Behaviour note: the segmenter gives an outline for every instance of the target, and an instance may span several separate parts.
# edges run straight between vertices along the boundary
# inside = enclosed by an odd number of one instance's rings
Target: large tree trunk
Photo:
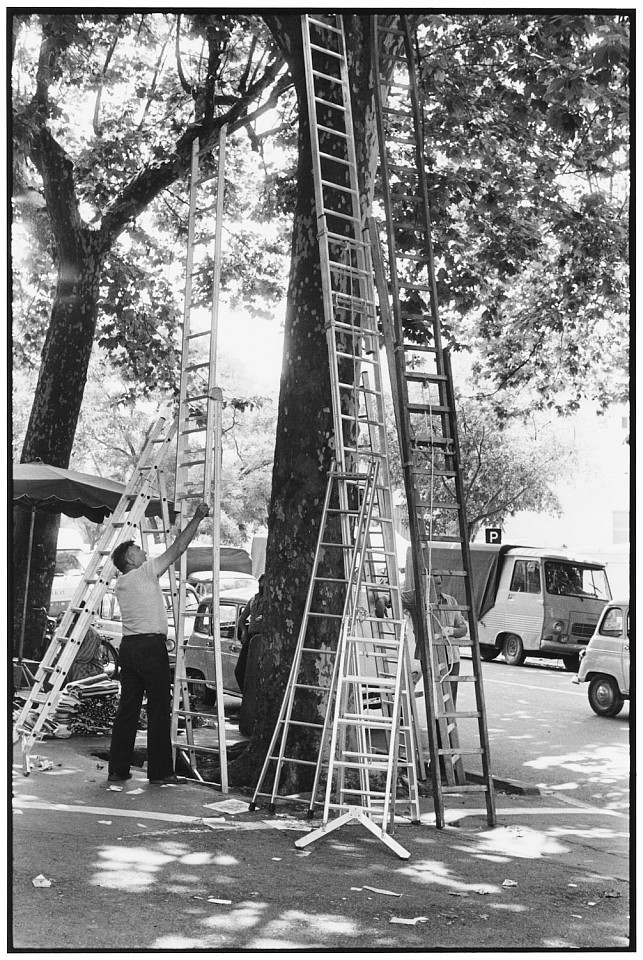
[[[275,726],[286,686],[304,610],[321,520],[328,473],[334,453],[334,440],[328,351],[325,332],[308,114],[305,88],[300,16],[279,16],[265,18],[290,66],[298,94],[299,114],[299,153],[296,202],[274,467],[266,562],[266,604],[260,658],[257,718],[249,749],[230,767],[230,781],[240,784],[255,782]],[[369,17],[345,17],[351,70],[354,117],[364,210],[370,207],[376,157],[369,47]],[[297,727],[288,741],[288,756],[315,759],[318,744],[309,729]],[[287,763],[281,786],[288,791],[309,789],[314,768]],[[314,684],[329,666],[329,658],[321,655],[316,663],[308,659],[302,679]],[[301,719],[320,721],[325,703],[322,695],[310,696]],[[316,643],[335,643],[327,625],[314,626]]]
[[[95,334],[100,275],[103,253],[97,234],[84,229],[78,232],[75,243],[69,244],[67,254],[59,265],[57,286],[50,324],[44,346],[38,380],[21,459],[24,464],[40,460],[65,469],[69,463],[86,381],[87,371]],[[15,507],[14,512],[13,545],[14,654],[20,642],[28,562],[30,571],[24,632],[24,656],[39,659],[43,652],[41,642],[44,623],[41,608],[48,608],[55,569],[56,547],[61,516],[36,511],[33,535],[30,539],[31,512]]]

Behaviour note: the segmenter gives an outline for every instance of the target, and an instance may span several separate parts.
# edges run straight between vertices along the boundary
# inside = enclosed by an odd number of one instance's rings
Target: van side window
[[[623,628],[623,616],[620,608],[611,608],[607,613],[604,619],[599,632],[603,635],[615,637],[621,637]]]
[[[541,590],[539,565],[537,561],[517,560],[515,563],[510,586],[510,592],[522,592],[536,594],[540,594]]]

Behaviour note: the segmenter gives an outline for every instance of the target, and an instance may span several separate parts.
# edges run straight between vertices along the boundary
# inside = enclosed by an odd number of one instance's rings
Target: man
[[[250,640],[261,633],[263,614],[262,609],[263,589],[265,575],[261,574],[258,581],[258,591],[245,606],[240,614],[237,626],[237,638],[243,645],[234,671],[236,680],[243,695],[246,669]]]
[[[458,639],[466,636],[468,630],[466,621],[459,610],[432,609],[434,604],[430,604],[430,614],[433,618],[432,623],[434,638]],[[458,677],[460,670],[460,652],[458,643],[447,643],[446,652],[449,663],[447,676]],[[453,597],[442,592],[443,578],[439,575],[432,576],[436,597],[435,606],[457,606],[457,601]],[[458,683],[454,681],[451,685],[451,692],[454,708],[457,701]]]
[[[156,784],[180,784],[186,781],[174,774],[172,759],[170,707],[170,689],[171,677],[166,643],[167,635],[167,613],[159,580],[172,564],[176,562],[194,537],[201,521],[210,512],[207,504],[199,502],[193,517],[161,557],[149,559],[143,550],[131,540],[121,544],[113,551],[111,559],[120,573],[114,588],[121,612],[123,638],[119,652],[121,679],[121,698],[113,726],[109,762],[108,781],[121,782],[129,779],[138,722],[144,694],[147,694],[147,744],[148,750],[147,769],[149,782]]]

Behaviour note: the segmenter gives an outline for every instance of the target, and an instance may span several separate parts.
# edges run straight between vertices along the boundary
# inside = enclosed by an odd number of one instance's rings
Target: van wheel
[[[623,707],[624,699],[620,692],[616,681],[611,677],[604,675],[598,675],[591,680],[588,691],[588,697],[591,708],[598,716],[612,717],[618,715]]]
[[[577,673],[579,668],[580,659],[578,654],[573,654],[562,658],[565,668],[568,672]]]
[[[508,665],[522,665],[526,656],[521,638],[516,635],[509,634],[505,639],[503,647],[503,656]]]
[[[490,662],[497,658],[500,652],[496,647],[488,645],[480,645],[480,656],[483,661]]]

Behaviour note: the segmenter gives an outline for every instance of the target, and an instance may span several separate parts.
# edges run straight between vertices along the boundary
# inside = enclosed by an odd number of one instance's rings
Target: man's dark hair
[[[111,554],[111,559],[118,570],[122,573],[124,572],[126,554],[129,548],[135,544],[135,540],[128,540],[118,545]]]

